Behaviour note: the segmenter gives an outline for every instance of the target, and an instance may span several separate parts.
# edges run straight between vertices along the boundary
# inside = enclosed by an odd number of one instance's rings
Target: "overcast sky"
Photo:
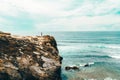
[[[49,31],[113,31],[120,30],[120,0],[0,0],[0,30],[14,33],[29,33]]]

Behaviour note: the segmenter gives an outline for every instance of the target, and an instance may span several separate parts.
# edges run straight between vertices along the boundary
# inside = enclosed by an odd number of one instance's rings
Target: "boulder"
[[[89,67],[91,65],[87,63],[87,64],[84,65],[84,67]]]
[[[79,70],[79,67],[75,66],[67,66],[66,65],[65,70]]]

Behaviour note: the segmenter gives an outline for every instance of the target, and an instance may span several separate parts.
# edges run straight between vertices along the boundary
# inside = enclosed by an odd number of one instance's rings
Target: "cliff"
[[[0,80],[61,80],[61,63],[62,57],[60,57],[58,53],[59,53],[57,48],[57,44],[54,38],[54,37],[48,35],[44,36],[33,36],[35,37],[27,36],[21,36],[11,35],[10,33],[6,33],[0,32]]]

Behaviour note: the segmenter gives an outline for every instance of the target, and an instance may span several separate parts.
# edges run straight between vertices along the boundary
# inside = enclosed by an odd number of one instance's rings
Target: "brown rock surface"
[[[61,80],[61,62],[62,58],[60,57],[58,53],[59,53],[57,48],[57,44],[54,38],[54,37],[48,35],[44,36],[36,36],[32,37],[30,36],[14,36],[9,33],[6,33],[0,32],[0,80]]]

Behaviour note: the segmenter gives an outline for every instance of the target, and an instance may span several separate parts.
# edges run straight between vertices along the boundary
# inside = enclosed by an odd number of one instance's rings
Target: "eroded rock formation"
[[[61,63],[62,57],[59,56],[56,42],[54,38],[54,37],[46,35],[47,36],[37,36],[33,37],[29,36],[14,36],[9,33],[6,33],[0,32],[0,80],[61,80],[61,75],[60,77],[61,69]]]

